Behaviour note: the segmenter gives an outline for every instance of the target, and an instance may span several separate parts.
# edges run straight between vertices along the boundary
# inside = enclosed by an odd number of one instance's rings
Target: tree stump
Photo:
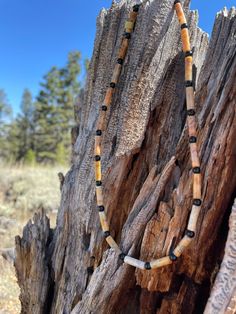
[[[217,15],[210,43],[206,34],[197,27],[197,12],[189,11],[189,0],[184,1],[183,5],[188,21],[194,53],[198,139],[203,179],[203,201],[195,239],[177,262],[172,265],[155,270],[143,271],[122,263],[117,254],[107,246],[102,234],[96,207],[93,161],[94,133],[99,106],[103,101],[106,89],[109,84],[121,41],[125,21],[134,2],[122,0],[118,3],[114,2],[109,10],[102,10],[97,20],[97,31],[93,55],[89,69],[77,140],[73,146],[73,165],[65,177],[56,228],[51,231],[44,213],[35,217],[35,221],[25,227],[22,239],[17,238],[15,265],[21,290],[22,313],[84,313],[120,313],[124,314],[141,313],[203,313],[206,306],[206,313],[224,313],[234,302],[236,261],[234,237],[230,236],[225,250],[228,228],[228,221],[236,192],[236,140],[236,87],[235,83],[236,69],[236,9],[224,10]],[[180,30],[172,0],[148,0],[141,6],[122,71],[106,121],[107,127],[102,144],[103,149],[102,162],[105,202],[112,234],[124,252],[134,257],[149,260],[166,255],[182,236],[186,227],[191,207],[192,193],[192,178],[186,119],[184,75],[184,55],[181,49]],[[232,260],[222,272],[234,275],[230,294],[225,295],[227,279],[219,284],[220,273],[214,289],[214,282],[225,253],[233,256]],[[231,225],[235,229],[235,212]],[[224,296],[220,301],[216,294]]]

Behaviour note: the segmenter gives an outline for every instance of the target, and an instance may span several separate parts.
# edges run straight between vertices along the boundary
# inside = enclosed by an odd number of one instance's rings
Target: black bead
[[[92,266],[87,268],[87,273],[89,274],[93,274],[94,270],[94,268]]]
[[[184,22],[181,26],[181,29],[188,28],[188,25],[185,23]]]
[[[104,232],[104,236],[106,239],[109,235],[110,237],[110,231],[106,231]]]
[[[193,170],[193,173],[198,174],[200,174],[201,170],[200,171],[200,167],[195,167],[191,170]]]
[[[123,262],[126,255],[125,253],[121,253],[119,256],[119,257]]]
[[[105,208],[103,205],[102,205],[98,206],[99,213],[100,212],[104,212]]]
[[[146,262],[144,266],[146,270],[150,270],[151,268],[150,262]]]
[[[188,87],[192,87],[193,86],[193,82],[191,81],[185,81],[185,86]]]
[[[101,136],[102,135],[102,131],[100,130],[96,130],[96,136]]]
[[[189,143],[196,143],[197,142],[197,138],[195,136],[191,136],[190,138],[189,136]]]
[[[100,161],[101,159],[102,158],[98,155],[95,156],[95,161]]]
[[[120,58],[118,60],[117,58],[117,63],[122,65],[123,64],[123,60],[124,59]]]
[[[125,34],[124,32],[124,36],[126,39],[130,39],[131,38],[131,34],[127,32]]]
[[[193,199],[193,205],[200,206],[202,203],[201,199]]]
[[[110,85],[111,88],[115,88],[116,84],[113,82],[111,82]]]
[[[102,105],[102,111],[107,111],[107,106],[106,105]]]
[[[187,110],[188,117],[189,116],[194,116],[195,114],[195,110],[194,109],[191,109]]]
[[[101,186],[102,185],[102,181],[96,181],[96,186]]]
[[[191,49],[190,51],[186,51],[185,53],[185,57],[190,57],[191,56],[192,58],[193,54],[193,52]]]
[[[195,232],[187,229],[185,232],[185,235],[189,237],[190,238],[194,238],[195,234]]]
[[[177,257],[172,251],[169,256],[170,260],[173,261],[177,261]]]
[[[137,4],[133,6],[133,10],[134,12],[138,12],[139,10],[140,5]]]
[[[174,5],[181,2],[180,0],[175,0],[174,3]]]

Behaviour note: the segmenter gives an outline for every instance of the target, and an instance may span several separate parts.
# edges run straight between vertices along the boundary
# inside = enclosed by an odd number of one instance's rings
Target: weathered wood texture
[[[102,236],[95,199],[93,159],[94,149],[94,130],[98,113],[98,107],[104,99],[106,89],[109,84],[120,44],[124,25],[130,7],[135,2],[123,0],[113,4],[110,10],[103,10],[97,20],[97,34],[84,97],[84,105],[81,112],[79,136],[74,146],[73,165],[66,176],[62,191],[62,198],[55,231],[50,246],[51,254],[46,261],[40,258],[40,272],[39,285],[47,294],[34,290],[24,283],[31,281],[31,273],[20,271],[28,267],[28,255],[33,266],[37,265],[38,256],[49,251],[41,245],[36,255],[23,253],[21,242],[32,252],[31,240],[26,231],[16,250],[16,266],[21,289],[22,313],[45,313],[44,304],[50,309],[50,313],[143,313],[202,313],[210,293],[216,273],[222,260],[227,233],[227,224],[236,189],[236,140],[236,123],[235,106],[236,88],[234,80],[236,73],[235,40],[236,24],[235,11],[223,12],[217,16],[209,49],[207,35],[197,28],[197,13],[189,11],[187,0],[184,6],[190,30],[191,40],[194,51],[195,74],[197,83],[196,104],[198,123],[198,136],[203,177],[203,203],[197,228],[196,238],[176,263],[157,270],[143,271],[122,263],[115,252],[109,249]],[[167,255],[170,249],[183,235],[188,219],[192,197],[192,178],[186,119],[184,76],[184,57],[181,51],[180,29],[171,0],[151,0],[146,2],[140,10],[116,91],[108,113],[107,128],[102,144],[102,165],[104,176],[104,199],[113,236],[126,254],[145,260],[150,260]],[[40,303],[34,312],[33,299],[37,293]],[[46,280],[48,268],[55,284]],[[38,231],[34,237],[46,237]],[[44,217],[40,223],[46,226]],[[31,230],[32,226],[28,226],[25,230]]]
[[[214,286],[211,292],[211,295],[208,301],[204,314],[224,314],[222,313],[232,314],[236,312],[236,249],[235,247],[236,243],[236,200],[235,200],[230,217],[229,224],[229,232],[225,249],[225,254],[218,274],[215,281]]]

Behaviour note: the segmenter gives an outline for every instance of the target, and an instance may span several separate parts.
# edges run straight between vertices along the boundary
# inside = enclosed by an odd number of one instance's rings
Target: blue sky
[[[37,93],[42,76],[54,65],[61,66],[65,64],[68,52],[72,50],[77,49],[81,51],[83,57],[90,57],[92,53],[94,37],[95,36],[96,18],[102,7],[109,7],[112,0],[0,0],[0,36],[1,40],[0,49],[0,87],[6,91],[9,100],[16,113],[21,100],[21,96],[24,88],[29,88],[35,97]],[[193,0],[191,7],[193,9],[198,9],[200,17],[199,24],[201,28],[210,33],[216,12],[225,6],[230,7],[236,4],[236,0],[219,0],[215,1]]]

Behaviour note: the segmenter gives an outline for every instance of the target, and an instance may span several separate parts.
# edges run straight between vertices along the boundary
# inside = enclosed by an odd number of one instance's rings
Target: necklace
[[[105,119],[107,110],[111,103],[113,94],[120,76],[123,62],[126,55],[129,44],[129,40],[134,29],[140,5],[135,5],[125,24],[125,33],[118,53],[118,57],[111,80],[110,86],[107,90],[104,101],[99,112],[99,118],[96,125],[95,144],[94,152],[95,156],[95,169],[96,191],[97,206],[99,214],[100,222],[105,238],[110,247],[119,253],[121,260],[126,263],[135,267],[148,270],[157,268],[171,264],[176,261],[192,241],[195,235],[197,222],[202,202],[201,197],[201,178],[200,163],[197,146],[195,109],[194,100],[194,93],[192,72],[193,62],[193,52],[191,51],[188,27],[186,19],[180,0],[176,0],[174,3],[175,10],[181,27],[181,36],[183,51],[185,54],[185,80],[186,92],[187,114],[187,118],[190,152],[192,164],[193,190],[193,197],[192,208],[185,234],[175,249],[171,250],[169,255],[149,262],[145,262],[134,258],[123,253],[111,235],[109,229],[109,224],[107,220],[103,201],[102,182],[101,159],[101,155],[102,133],[105,129]]]

